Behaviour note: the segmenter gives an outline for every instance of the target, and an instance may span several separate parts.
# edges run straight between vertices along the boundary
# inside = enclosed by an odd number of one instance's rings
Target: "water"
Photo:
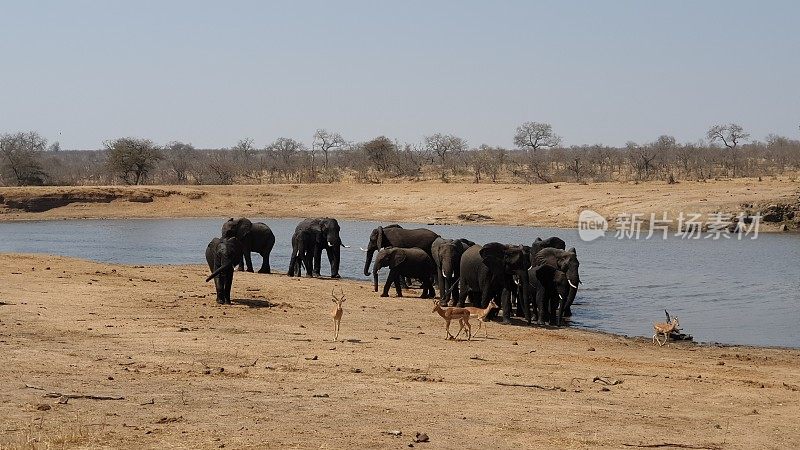
[[[446,237],[464,237],[480,243],[493,241],[528,244],[536,237],[558,236],[577,249],[581,265],[581,286],[570,325],[628,335],[652,336],[651,322],[664,319],[664,308],[680,317],[682,328],[698,341],[771,346],[800,347],[800,304],[800,235],[759,235],[758,239],[730,240],[617,240],[611,235],[588,243],[579,241],[575,230],[493,226],[428,226],[417,224],[401,224],[408,228],[427,227]],[[204,253],[208,241],[219,234],[223,219],[157,219],[153,220],[83,220],[0,223],[0,252],[48,253],[121,264],[205,264]],[[378,222],[340,221],[342,241],[353,248],[342,250],[340,273],[345,277],[363,280],[364,253],[358,247],[367,245],[369,234]],[[271,256],[271,266],[280,272],[287,269],[291,251],[290,238],[299,219],[275,219],[255,218],[268,224],[276,234],[276,244]],[[261,258],[253,253],[254,268],[260,267]],[[323,274],[330,270],[323,261]]]

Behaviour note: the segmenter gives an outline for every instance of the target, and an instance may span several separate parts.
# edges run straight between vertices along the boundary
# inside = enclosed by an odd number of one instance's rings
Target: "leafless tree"
[[[46,147],[47,140],[34,131],[0,135],[0,168],[3,178],[9,179],[13,183],[20,186],[29,185],[43,185],[48,177],[42,166],[42,154]]]
[[[277,139],[267,147],[267,151],[274,154],[278,163],[277,167],[284,175],[287,182],[292,181],[293,177],[297,177],[297,168],[294,161],[298,158],[298,154],[306,151],[305,145],[291,138],[282,138]]]
[[[467,144],[465,140],[459,137],[452,135],[448,135],[438,133],[424,137],[424,145],[427,150],[436,155],[440,169],[440,177],[443,181],[447,181],[447,176],[448,164],[454,155],[459,154],[467,149]]]
[[[190,144],[177,141],[173,141],[166,145],[164,151],[164,162],[166,166],[166,179],[177,184],[185,184],[189,182],[189,178],[193,162],[196,160],[196,149]]]
[[[324,167],[327,171],[329,167],[329,152],[336,149],[340,149],[347,145],[347,141],[338,133],[330,132],[325,129],[319,129],[315,131],[312,149],[318,149],[323,153],[324,159]]]
[[[722,142],[724,146],[730,150],[732,171],[732,176],[736,178],[738,163],[737,147],[740,141],[748,140],[750,136],[740,125],[733,123],[724,125],[720,124],[712,126],[708,131],[706,136],[712,144],[718,141]]]
[[[514,142],[519,148],[535,152],[538,148],[552,148],[558,146],[561,142],[562,138],[554,134],[551,125],[546,123],[532,122],[525,122],[517,128],[514,137]]]

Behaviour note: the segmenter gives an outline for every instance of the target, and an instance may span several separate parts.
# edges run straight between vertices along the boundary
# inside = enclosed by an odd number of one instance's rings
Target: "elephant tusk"
[[[351,247],[343,244],[343,243],[340,245],[344,248],[349,248]]]
[[[530,270],[534,267],[531,263],[531,266],[527,269]]]
[[[330,246],[331,248],[335,247],[329,240],[327,243],[329,248]]]
[[[359,247],[360,250],[364,252],[368,252],[368,250],[363,248],[364,247]]]
[[[560,300],[564,300],[563,296],[559,293],[558,295]]]
[[[571,280],[568,280],[569,285],[573,288],[576,289],[578,289],[578,287],[574,284],[573,283]]]
[[[516,285],[520,285],[520,281],[517,279],[515,279],[513,280]]]

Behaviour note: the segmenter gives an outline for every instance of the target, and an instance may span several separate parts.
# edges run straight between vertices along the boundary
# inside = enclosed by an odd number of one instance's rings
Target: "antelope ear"
[[[347,300],[344,298],[343,298],[341,299],[341,303],[343,303]]]
[[[335,299],[331,299],[332,302],[336,303],[336,300]]]

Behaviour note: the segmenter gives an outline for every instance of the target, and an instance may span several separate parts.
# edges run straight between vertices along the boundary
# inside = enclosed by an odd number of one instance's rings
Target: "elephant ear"
[[[537,237],[534,241],[534,243],[538,242],[542,242],[543,240],[542,241],[541,237]]]
[[[485,244],[479,252],[481,256],[483,264],[490,268],[493,272],[502,273],[504,269],[504,261],[506,246],[496,242]]]
[[[390,268],[397,267],[405,261],[407,257],[406,252],[401,249],[396,249],[390,257]]]
[[[536,278],[542,286],[548,286],[553,283],[555,274],[559,272],[563,274],[564,273],[551,266],[546,264],[544,264],[532,268],[531,270]]]
[[[376,229],[377,233],[377,237],[376,244],[378,249],[381,249],[384,236],[384,234],[383,227],[379,226]]]
[[[251,231],[252,227],[252,223],[249,219],[245,218],[238,219],[238,224],[236,234],[236,238],[242,239]]]

